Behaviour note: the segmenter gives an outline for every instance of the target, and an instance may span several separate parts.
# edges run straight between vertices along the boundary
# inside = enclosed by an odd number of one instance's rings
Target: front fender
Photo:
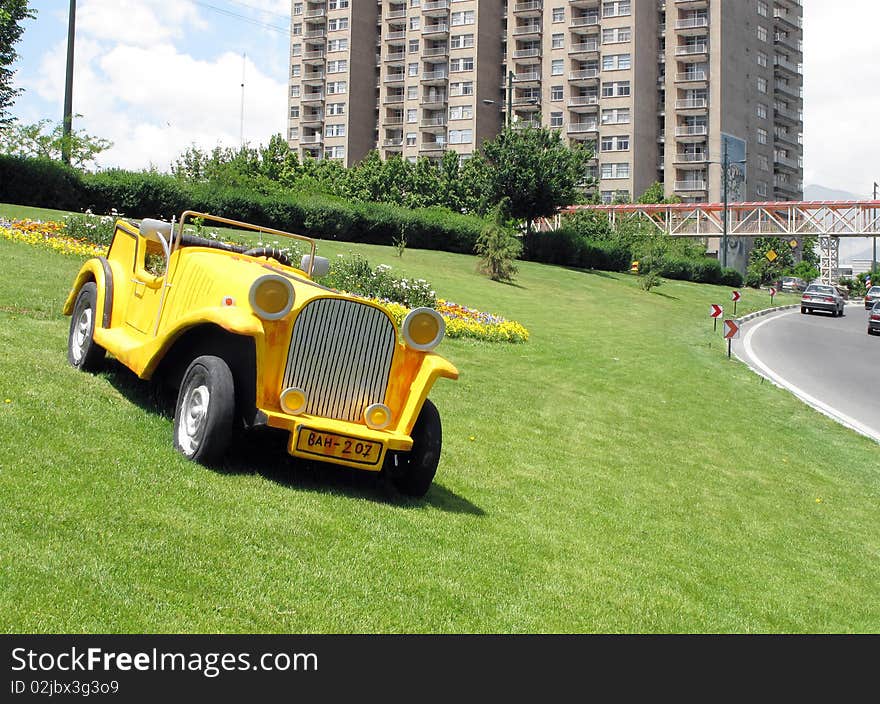
[[[101,322],[101,327],[106,329],[111,327],[114,291],[112,270],[108,261],[105,257],[96,257],[85,262],[78,273],[70,292],[62,307],[62,313],[67,316],[72,314],[76,299],[83,285],[91,281],[95,281],[97,288],[97,299],[96,304],[97,310],[102,311]]]

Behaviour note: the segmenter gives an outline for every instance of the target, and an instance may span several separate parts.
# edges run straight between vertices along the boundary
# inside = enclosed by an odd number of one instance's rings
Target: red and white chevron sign
[[[724,339],[729,340],[738,337],[739,331],[739,326],[732,320],[728,319],[723,321],[724,329]]]
[[[731,294],[731,300],[735,302],[736,302],[741,299],[741,295],[739,291],[734,290]]]
[[[719,318],[723,316],[723,307],[713,303],[710,307],[710,318]]]

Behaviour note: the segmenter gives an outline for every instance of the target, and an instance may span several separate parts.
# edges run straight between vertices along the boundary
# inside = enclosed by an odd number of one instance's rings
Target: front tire
[[[397,490],[403,495],[420,498],[426,494],[435,476],[440,457],[442,444],[442,426],[440,416],[436,407],[430,400],[426,399],[412,432],[413,446],[410,452],[390,453],[386,459],[384,468]]]
[[[74,305],[69,331],[68,346],[68,361],[74,367],[83,371],[92,372],[99,370],[105,357],[105,350],[94,341],[94,332],[96,323],[97,295],[97,285],[93,282],[87,282],[81,288]]]
[[[225,360],[215,356],[205,355],[195,359],[186,370],[179,390],[174,417],[174,444],[176,449],[189,459],[207,465],[216,464],[226,453],[232,432],[235,412],[234,378]]]

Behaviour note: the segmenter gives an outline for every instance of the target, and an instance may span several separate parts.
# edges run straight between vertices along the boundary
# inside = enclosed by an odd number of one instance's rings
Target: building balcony
[[[600,4],[600,0],[569,0],[569,6],[576,8],[593,9],[597,9]]]
[[[405,81],[406,75],[405,73],[396,73],[384,76],[383,82],[387,84],[402,83]]]
[[[799,172],[802,168],[798,161],[790,157],[786,157],[776,154],[773,159],[774,169],[779,169],[777,170],[793,173]]]
[[[708,159],[708,152],[701,150],[699,151],[676,152],[674,155],[674,163],[678,166],[686,166],[691,164],[704,166]]]
[[[326,10],[323,8],[319,8],[317,9],[307,10],[303,16],[305,20],[322,20],[326,18]]]
[[[516,73],[514,76],[514,82],[520,86],[526,86],[530,85],[534,86],[539,85],[542,79],[540,73],[536,71],[532,71],[530,72],[526,72]],[[501,87],[506,87],[506,82],[505,84]]]
[[[321,125],[323,122],[324,118],[323,114],[319,112],[313,113],[304,113],[300,119],[300,124],[304,127],[308,126]]]
[[[773,16],[777,24],[788,31],[793,32],[801,31],[803,23],[802,17],[792,12],[778,7],[774,9]]]
[[[709,8],[709,0],[675,0],[675,7],[685,10],[692,10]]]
[[[420,99],[420,105],[425,109],[443,109],[448,101],[448,96],[444,93],[429,93],[427,94],[423,94]]]
[[[301,79],[301,83],[309,85],[316,84],[323,84],[326,75],[322,72],[307,72],[302,75]]]
[[[678,126],[675,131],[676,139],[682,142],[695,142],[705,140],[708,135],[708,125],[688,125],[686,126]]]
[[[690,44],[680,45],[675,47],[675,56],[681,61],[704,61],[708,54],[708,43],[700,43],[698,44]]]
[[[423,36],[427,36],[448,35],[449,31],[449,25],[444,23],[435,23],[437,24],[424,25],[421,31]]]
[[[513,28],[513,36],[518,39],[525,39],[540,38],[542,34],[542,25],[539,23],[532,23],[534,24],[518,25]]]
[[[697,83],[702,84],[708,82],[708,75],[706,71],[702,70],[698,70],[696,71],[689,71],[676,73],[675,80],[678,83]]]
[[[406,97],[402,94],[391,94],[386,96],[381,102],[386,105],[393,104],[404,103]]]
[[[570,55],[574,55],[592,53],[598,53],[599,49],[599,44],[597,40],[592,40],[571,45],[568,52]]]
[[[323,64],[325,59],[325,53],[322,49],[318,51],[307,51],[302,54],[301,59],[304,64]]]
[[[406,31],[397,30],[399,31],[392,31],[386,32],[385,36],[385,40],[390,42],[401,43],[405,43],[406,39]]]
[[[524,64],[529,64],[540,63],[541,59],[541,48],[530,48],[528,49],[519,49],[513,51],[512,58],[517,61]]]
[[[798,111],[786,108],[774,107],[774,115],[776,120],[779,121],[795,125],[799,125],[803,122],[802,114]]]
[[[441,116],[424,118],[420,121],[419,126],[421,130],[432,132],[444,132],[447,125],[447,117],[443,115]]]
[[[676,100],[675,104],[676,110],[683,111],[704,111],[708,109],[708,98],[692,98],[690,99],[684,99]]]
[[[312,39],[324,39],[326,36],[326,32],[322,29],[317,30],[313,30],[304,32],[302,36],[305,40]]]
[[[443,70],[444,71],[427,71],[422,73],[421,80],[422,84],[441,84],[448,81],[449,75],[447,71]]]
[[[402,150],[404,141],[402,137],[398,138],[385,139],[382,144],[383,148],[390,151],[398,151]]]
[[[528,1],[515,2],[513,8],[514,13],[516,16],[527,17],[541,17],[543,8],[543,4],[541,0],[526,0]]]
[[[382,123],[383,126],[387,126],[391,127],[396,126],[401,126],[404,124],[404,120],[402,116],[393,116],[391,117],[386,117]]]
[[[674,188],[676,192],[706,192],[709,188],[706,180],[692,180],[674,181]]]
[[[698,36],[706,33],[709,27],[709,21],[708,17],[690,17],[676,20],[675,24],[675,28],[678,33],[683,36]]]
[[[323,92],[317,91],[319,92],[304,92],[301,98],[301,103],[308,103],[321,102],[324,100],[324,96]]]
[[[792,98],[798,99],[798,100],[802,99],[802,94],[803,90],[801,86],[788,83],[781,81],[775,81],[774,86],[774,92]]]
[[[800,139],[799,134],[793,132],[787,131],[785,132],[774,132],[774,140],[794,147],[800,149],[802,146]]]
[[[802,76],[803,71],[801,65],[795,64],[781,56],[777,55],[774,58],[774,70],[781,73],[786,73],[793,76]]]
[[[512,126],[513,129],[518,129],[523,130],[529,128],[539,128],[541,125],[540,120],[532,119],[514,119]]]
[[[594,133],[598,132],[598,122],[594,120],[592,121],[570,122],[567,128],[567,133],[570,135],[590,133]]]
[[[300,139],[300,144],[319,144],[323,143],[323,136],[319,133],[308,135],[303,135]]]
[[[421,55],[425,60],[437,59],[441,59],[449,55],[449,48],[445,45],[439,46],[427,47],[422,50]]]
[[[568,99],[568,108],[574,112],[591,112],[597,110],[599,99],[598,95],[590,95],[586,96],[573,96]]]
[[[577,33],[590,33],[597,32],[599,28],[599,18],[598,14],[590,14],[588,15],[575,16],[571,18],[569,25],[570,30]]]
[[[447,16],[450,8],[449,0],[433,0],[431,1],[422,3],[422,13],[427,16]]]
[[[430,154],[438,154],[446,151],[448,145],[443,141],[435,141],[433,142],[422,142],[419,148],[419,153]]]
[[[774,44],[778,46],[782,46],[791,51],[801,54],[802,52],[802,45],[800,40],[793,36],[782,32],[778,32],[774,34]]]
[[[513,96],[512,104],[515,110],[523,112],[536,112],[540,111],[540,98],[537,96],[520,96],[522,97]]]
[[[397,19],[406,18],[407,14],[407,9],[401,10],[392,10],[384,14],[384,19]]]
[[[583,69],[581,70],[573,71],[569,73],[569,81],[576,85],[583,85],[594,84],[598,82],[599,74],[599,69]]]
[[[401,51],[396,51],[387,53],[385,57],[385,61],[389,63],[401,64],[405,63],[406,53]]]

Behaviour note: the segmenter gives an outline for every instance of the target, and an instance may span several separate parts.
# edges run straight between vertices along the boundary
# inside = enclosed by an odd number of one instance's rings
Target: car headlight
[[[392,417],[391,411],[385,404],[376,403],[367,407],[364,412],[364,419],[368,428],[380,430],[385,428],[391,423]]]
[[[445,322],[441,315],[431,308],[423,307],[412,310],[403,321],[402,332],[404,339],[408,346],[420,351],[431,351],[438,345],[445,335]]]
[[[249,301],[252,308],[259,317],[268,320],[279,320],[289,313],[293,305],[295,297],[293,286],[288,279],[276,274],[269,274],[261,277],[255,281],[250,290]]]
[[[294,387],[289,387],[283,391],[280,397],[280,405],[285,412],[291,415],[297,415],[301,413],[305,410],[307,403],[307,398],[305,392],[301,389]]]

